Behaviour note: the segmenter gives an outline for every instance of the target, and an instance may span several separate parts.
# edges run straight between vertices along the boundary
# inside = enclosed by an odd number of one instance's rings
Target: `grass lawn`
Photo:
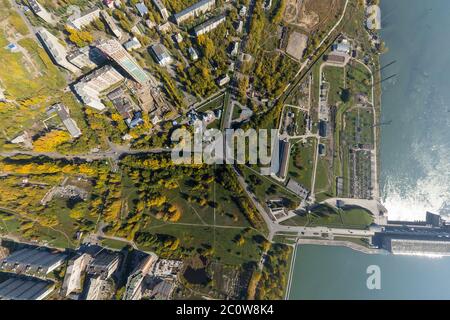
[[[214,250],[213,257],[226,264],[238,265],[250,261],[248,260],[256,261],[260,258],[261,250],[258,244],[255,240],[260,237],[259,233],[252,230],[248,231],[244,236],[245,240],[244,244],[240,246],[234,241],[236,237],[242,233],[244,229],[224,228],[215,228],[207,226],[199,226],[183,225],[174,223],[170,224],[166,223],[153,224],[143,230],[155,234],[167,234],[178,238],[181,245],[187,248],[194,248],[211,246]],[[150,248],[141,247],[145,250],[150,250]]]
[[[322,226],[340,228],[345,228],[364,229],[370,225],[373,221],[372,215],[367,211],[358,207],[352,207],[344,208],[344,210],[337,210],[325,205],[318,205],[315,209],[311,210],[311,213],[304,213],[303,215],[299,215],[281,223],[284,225],[303,226]]]
[[[330,105],[335,105],[339,102],[341,102],[341,91],[344,87],[344,69],[341,67],[327,66],[322,69],[324,76],[323,80],[329,83],[328,103]]]
[[[283,197],[290,200],[297,205],[300,203],[300,199],[295,195],[288,190],[279,185],[279,184],[270,178],[266,176],[262,176],[258,175],[251,170],[247,166],[242,166],[241,169],[244,177],[249,186],[254,190],[252,190],[260,202],[261,203],[265,203],[267,200],[277,198]]]
[[[294,144],[292,148],[289,162],[288,175],[310,190],[311,188],[312,177],[314,166],[314,156],[316,149],[316,139],[310,137],[306,143],[300,142]]]

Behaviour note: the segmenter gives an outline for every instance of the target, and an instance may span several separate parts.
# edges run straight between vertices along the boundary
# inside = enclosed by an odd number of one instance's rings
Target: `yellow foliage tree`
[[[58,146],[71,140],[70,134],[64,131],[59,131],[55,130],[50,132],[43,136],[38,139],[33,143],[34,151],[41,152],[51,152],[56,151],[57,146]]]

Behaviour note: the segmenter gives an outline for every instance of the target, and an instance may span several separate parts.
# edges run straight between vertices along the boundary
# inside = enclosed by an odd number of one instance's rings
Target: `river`
[[[423,219],[426,211],[438,213],[445,217],[450,213],[450,97],[450,43],[447,39],[450,29],[450,21],[447,16],[450,11],[450,1],[446,0],[425,1],[421,0],[384,0],[382,4],[382,37],[389,50],[381,58],[381,64],[385,65],[392,61],[397,62],[381,71],[384,78],[397,73],[395,78],[382,83],[382,121],[392,120],[392,124],[381,128],[381,173],[380,180],[383,203],[388,210],[389,220],[414,220]]]
[[[448,17],[450,10],[450,0],[382,0],[382,37],[389,50],[381,59],[382,66],[394,61],[396,62],[382,70],[383,79],[396,74],[393,78],[382,83],[382,122],[392,121],[391,125],[381,126],[381,166],[380,185],[383,203],[388,210],[389,219],[414,220],[423,219],[427,210],[450,217],[450,65],[450,43],[448,39],[450,24]],[[347,248],[306,245],[300,245],[297,250],[289,299],[450,299],[450,279],[447,275],[450,268],[450,258],[433,258],[406,256],[398,256],[387,254],[368,255]],[[381,289],[369,290],[366,283],[368,277],[367,268],[372,265],[380,267]]]

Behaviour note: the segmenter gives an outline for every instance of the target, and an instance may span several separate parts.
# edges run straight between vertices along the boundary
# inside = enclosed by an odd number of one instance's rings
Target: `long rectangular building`
[[[105,55],[115,62],[139,84],[144,84],[148,82],[150,78],[144,70],[117,40],[111,39],[102,41],[97,44],[97,48],[101,50]]]
[[[167,10],[163,3],[162,4],[161,0],[152,0],[153,3],[160,13],[164,21],[166,21],[169,17],[168,11]]]
[[[204,34],[209,32],[218,27],[221,23],[225,22],[226,18],[225,15],[222,14],[220,15],[212,18],[194,28],[194,33],[197,37]]]
[[[177,24],[180,24],[188,19],[196,17],[203,13],[204,13],[214,8],[215,4],[215,0],[201,0],[195,4],[185,9],[178,13],[174,14],[174,18]]]
[[[0,261],[0,270],[2,270],[19,273],[47,274],[61,266],[67,257],[65,254],[58,252],[53,252],[47,248],[35,247],[37,248],[25,248],[17,251]]]
[[[36,278],[24,277],[11,277],[5,281],[0,284],[0,300],[41,300],[48,296],[54,289],[54,283],[47,281],[41,280]]]
[[[70,19],[69,20],[67,24],[70,27],[80,30],[91,23],[96,19],[100,17],[100,9],[95,7],[86,12],[81,16],[76,18]]]
[[[44,28],[39,28],[37,32],[38,37],[55,63],[71,72],[78,74],[81,71],[77,67],[69,62],[66,58],[68,54],[67,50],[59,41],[54,35]]]

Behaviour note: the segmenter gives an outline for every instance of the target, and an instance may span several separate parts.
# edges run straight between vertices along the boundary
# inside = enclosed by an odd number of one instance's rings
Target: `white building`
[[[41,5],[35,0],[28,0],[28,2],[34,14],[35,14],[43,20],[48,23],[52,25],[55,25],[56,23],[51,14]]]
[[[100,17],[100,12],[102,11],[98,8],[93,8],[85,13],[80,17],[69,20],[67,24],[70,27],[80,30],[85,26],[89,25],[91,23],[96,19]]]
[[[59,41],[57,37],[56,37],[44,28],[40,28],[37,33],[38,37],[55,63],[71,72],[76,74],[80,73],[80,69],[78,68],[67,60],[66,57],[68,55],[66,47],[62,45]]]
[[[188,51],[190,55],[191,60],[195,61],[198,60],[199,56],[198,58],[198,54],[197,52],[193,47],[189,47]]]
[[[107,89],[116,84],[124,80],[124,77],[116,70],[110,65],[107,65],[103,67],[94,71],[83,78],[77,83],[73,87],[78,96],[80,97],[83,103],[91,107],[100,111],[104,110],[106,107],[101,101],[100,94]]]
[[[101,15],[104,20],[113,34],[118,38],[120,39],[122,35],[122,33],[113,20],[106,11],[101,11]]]
[[[222,87],[223,86],[229,83],[231,79],[230,78],[227,73],[225,76],[220,77],[217,81],[218,85]]]
[[[232,56],[237,56],[239,51],[239,42],[237,41],[233,43],[232,47],[231,52],[230,52]]]
[[[163,3],[159,0],[152,0],[153,3],[156,7],[160,13],[164,21],[165,21],[169,18],[169,14],[166,8]]]
[[[165,66],[171,63],[172,63],[173,60],[164,45],[157,43],[159,44],[152,45],[151,47],[151,51],[157,63],[162,66]]]
[[[87,266],[91,259],[91,256],[85,253],[77,256],[70,260],[65,275],[62,287],[61,292],[65,297],[75,292],[82,292],[82,275],[86,269]]]
[[[88,68],[92,69],[96,67],[97,65],[90,57],[92,49],[88,46],[85,47],[77,49],[66,56],[66,59],[71,63],[77,67],[81,69],[84,68]]]

